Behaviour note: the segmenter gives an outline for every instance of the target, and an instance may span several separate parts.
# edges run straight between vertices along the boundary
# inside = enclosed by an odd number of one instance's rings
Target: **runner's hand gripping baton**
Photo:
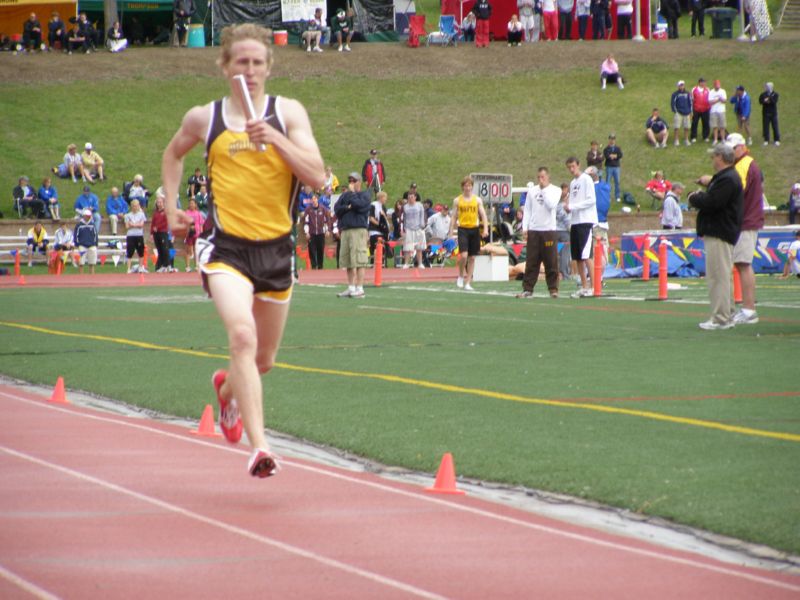
[[[255,109],[246,82],[244,75],[239,74],[234,76],[234,78],[239,85],[233,88],[238,92],[240,102],[246,111],[248,120],[256,120],[256,116]],[[258,145],[258,150],[263,153],[266,149],[266,147],[263,143]]]

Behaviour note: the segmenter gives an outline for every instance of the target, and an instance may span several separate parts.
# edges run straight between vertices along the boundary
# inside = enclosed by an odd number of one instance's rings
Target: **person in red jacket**
[[[174,271],[170,264],[169,247],[169,230],[167,216],[165,210],[165,197],[162,188],[159,188],[156,193],[157,197],[154,211],[151,218],[151,233],[157,254],[156,272],[169,272]]]
[[[692,90],[692,101],[693,111],[690,132],[692,144],[697,141],[697,129],[698,121],[702,122],[702,134],[705,142],[709,142],[710,128],[710,115],[709,90],[706,84],[705,79],[700,77],[698,83]]]
[[[372,191],[373,197],[382,190],[386,180],[385,170],[383,164],[379,158],[377,149],[370,150],[370,156],[365,162],[362,168],[362,180],[366,187]]]

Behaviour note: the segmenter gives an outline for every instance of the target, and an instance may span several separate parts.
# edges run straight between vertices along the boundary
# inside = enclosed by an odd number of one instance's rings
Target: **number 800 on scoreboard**
[[[470,175],[474,181],[474,193],[480,197],[485,205],[491,205],[505,203],[511,203],[512,199],[512,176],[505,174],[496,174],[474,173]]]

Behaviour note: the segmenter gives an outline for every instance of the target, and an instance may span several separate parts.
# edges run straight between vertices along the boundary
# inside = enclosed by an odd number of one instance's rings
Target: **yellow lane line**
[[[705,420],[676,416],[649,411],[637,410],[589,403],[533,398],[495,391],[451,385],[387,374],[358,372],[303,366],[277,362],[276,367],[288,370],[341,377],[369,379],[431,389],[439,391],[483,397],[492,399],[544,406],[580,409],[610,414],[622,415],[691,426],[757,437],[762,437],[793,442],[800,442],[800,434],[769,431]],[[44,334],[93,340],[205,358],[228,359],[226,355],[161,345],[121,338],[107,336],[59,331],[30,325],[0,321],[0,325]]]

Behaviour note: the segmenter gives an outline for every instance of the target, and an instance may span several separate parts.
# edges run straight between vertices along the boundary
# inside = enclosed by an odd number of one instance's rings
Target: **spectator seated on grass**
[[[44,211],[44,203],[37,196],[34,188],[30,186],[28,176],[22,176],[18,181],[18,185],[13,188],[12,194],[14,201],[14,208],[17,210],[20,217],[25,217],[27,211],[29,218],[42,218]]]
[[[91,176],[85,172],[81,156],[77,151],[77,146],[74,144],[69,144],[61,164],[52,168],[52,173],[61,178],[71,178],[73,182],[77,182],[77,177],[80,176],[82,180],[92,182]]]
[[[43,50],[44,46],[42,42],[43,37],[41,25],[35,13],[30,13],[29,18],[23,23],[23,44],[24,50],[32,52],[38,50]]]
[[[653,174],[653,178],[645,185],[645,190],[652,199],[652,207],[660,206],[663,202],[667,193],[672,189],[672,184],[667,180],[665,178],[663,171],[659,170]]]
[[[656,148],[666,148],[666,144],[669,136],[669,129],[668,125],[660,115],[658,108],[653,108],[651,116],[647,120],[645,125],[646,129],[646,138],[648,142]]]
[[[57,221],[60,220],[60,205],[56,188],[52,184],[50,177],[45,177],[38,191],[38,198],[42,201],[45,215]]]
[[[123,186],[123,196],[130,206],[130,204],[134,199],[139,201],[140,205],[143,209],[147,208],[150,192],[144,185],[143,180],[143,176],[140,174],[136,174],[131,182],[125,182]]]
[[[84,171],[89,175],[90,180],[96,177],[101,180],[105,180],[104,169],[104,161],[100,155],[93,149],[93,145],[88,141],[85,145],[85,149],[81,155],[81,159],[84,167]]]
[[[57,11],[52,11],[50,19],[48,23],[48,45],[50,51],[58,47],[64,52],[67,53],[67,27]]]
[[[34,253],[38,251],[42,255],[46,256],[47,252],[47,248],[49,241],[48,235],[40,221],[36,221],[33,227],[28,230],[26,243],[27,249],[28,266],[31,267]]]
[[[77,22],[75,22],[67,34],[67,53],[71,55],[74,51],[81,50],[85,53],[90,53],[91,43],[90,39],[83,34]]]
[[[114,23],[107,33],[106,40],[106,44],[110,52],[115,53],[120,52],[126,48],[128,44],[128,41],[125,37],[119,21],[114,21]]]

